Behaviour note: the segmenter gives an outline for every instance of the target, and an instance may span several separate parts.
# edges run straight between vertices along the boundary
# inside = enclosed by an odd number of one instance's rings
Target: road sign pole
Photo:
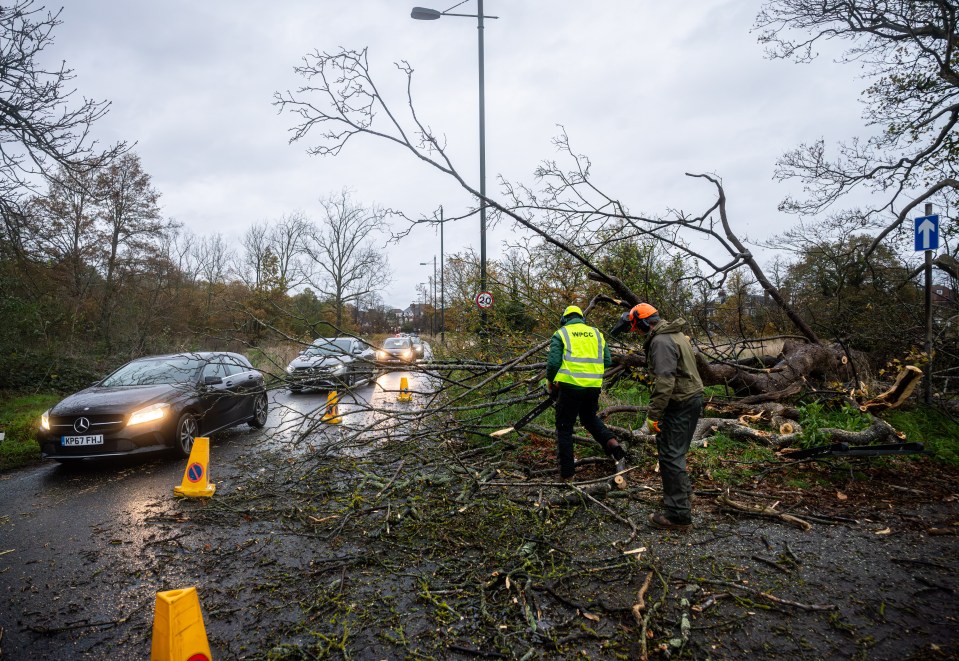
[[[932,320],[932,250],[924,250],[925,262],[924,268],[925,274],[925,290],[924,294],[925,308],[925,341],[924,348],[927,358],[925,369],[926,373],[924,381],[923,397],[925,404],[932,405],[932,367],[933,345],[932,339],[933,335]],[[924,212],[927,217],[932,215],[932,203],[926,203]]]

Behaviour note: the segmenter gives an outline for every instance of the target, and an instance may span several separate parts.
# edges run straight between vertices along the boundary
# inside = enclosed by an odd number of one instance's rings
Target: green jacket
[[[558,334],[554,334],[551,339],[547,361],[547,368],[546,377],[548,383],[552,383],[563,362],[564,347],[562,338]],[[611,356],[608,344],[604,348],[604,368],[608,369],[612,363]],[[577,324],[585,324],[582,318],[575,316],[568,321],[564,325],[568,327]],[[565,384],[566,387],[581,389],[586,389],[572,384]]]
[[[660,321],[647,337],[644,344],[648,368],[655,379],[646,418],[659,422],[669,401],[685,401],[703,392],[703,384],[696,365],[694,350],[683,331],[687,323],[682,318],[671,322]]]

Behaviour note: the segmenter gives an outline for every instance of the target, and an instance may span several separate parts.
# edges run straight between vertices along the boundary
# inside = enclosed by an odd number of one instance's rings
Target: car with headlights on
[[[348,388],[372,378],[375,370],[373,347],[361,340],[353,337],[337,337],[333,338],[319,338],[301,352],[286,368],[288,386],[291,392],[298,392],[310,388],[330,390],[342,387]]]
[[[425,350],[425,345],[422,339],[417,335],[411,335],[410,338],[411,342],[414,352],[416,358],[424,358]]]
[[[402,364],[410,364],[414,362],[416,355],[412,343],[411,338],[407,336],[401,337],[390,337],[385,340],[382,347],[376,351],[376,362],[381,365]]]
[[[188,457],[195,437],[208,435],[245,422],[255,428],[265,427],[268,414],[268,402],[263,375],[241,354],[226,352],[188,352],[140,358],[125,364],[97,383],[62,400],[42,415],[38,438],[43,456],[63,462],[79,459],[131,454],[168,449]]]

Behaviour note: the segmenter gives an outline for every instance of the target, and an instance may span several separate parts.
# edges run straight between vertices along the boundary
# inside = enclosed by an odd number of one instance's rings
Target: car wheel
[[[196,417],[191,413],[184,413],[180,418],[177,424],[174,442],[174,451],[179,455],[185,457],[189,457],[195,439],[199,434],[199,426]]]
[[[256,397],[253,404],[254,416],[248,423],[251,427],[259,429],[263,428],[266,424],[268,415],[268,401],[266,393],[259,393]]]

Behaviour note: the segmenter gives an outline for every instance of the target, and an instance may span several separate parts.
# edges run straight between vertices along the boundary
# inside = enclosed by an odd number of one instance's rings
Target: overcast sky
[[[413,95],[421,119],[446,137],[451,157],[469,180],[478,180],[477,35],[475,19],[447,17],[436,21],[412,21],[409,11],[416,2],[442,10],[454,3],[430,4],[430,0],[279,0],[269,3],[240,0],[67,0],[52,52],[74,69],[80,95],[112,101],[111,113],[95,127],[101,141],[135,140],[135,150],[160,193],[163,212],[199,234],[221,233],[235,242],[252,223],[299,211],[320,219],[318,199],[349,186],[358,202],[400,209],[413,216],[429,214],[442,203],[449,213],[460,213],[471,204],[461,191],[396,147],[371,139],[354,143],[336,158],[306,156],[306,143],[288,144],[292,116],[276,114],[272,93],[296,88],[302,82],[292,71],[306,52],[368,47],[371,70],[396,105],[404,104],[402,80],[393,63],[405,59],[414,69]],[[809,66],[765,59],[751,27],[761,3],[757,0],[685,0],[681,3],[640,0],[485,0],[486,23],[487,191],[496,196],[496,176],[529,183],[539,161],[557,156],[550,140],[564,126],[576,151],[589,155],[596,180],[634,212],[659,213],[670,207],[700,212],[713,190],[683,172],[712,172],[724,179],[734,229],[751,238],[767,238],[796,221],[776,211],[788,188],[771,180],[775,161],[788,148],[823,137],[829,143],[864,131],[858,96],[864,85],[855,66],[834,64],[828,56]],[[440,251],[437,234],[423,227],[387,250],[395,276],[383,300],[401,308],[416,299],[415,287],[433,273],[422,265]],[[469,219],[446,228],[446,254],[479,244],[478,222]],[[489,255],[494,258],[510,227],[490,232]],[[455,11],[475,14],[476,0],[469,0]]]

